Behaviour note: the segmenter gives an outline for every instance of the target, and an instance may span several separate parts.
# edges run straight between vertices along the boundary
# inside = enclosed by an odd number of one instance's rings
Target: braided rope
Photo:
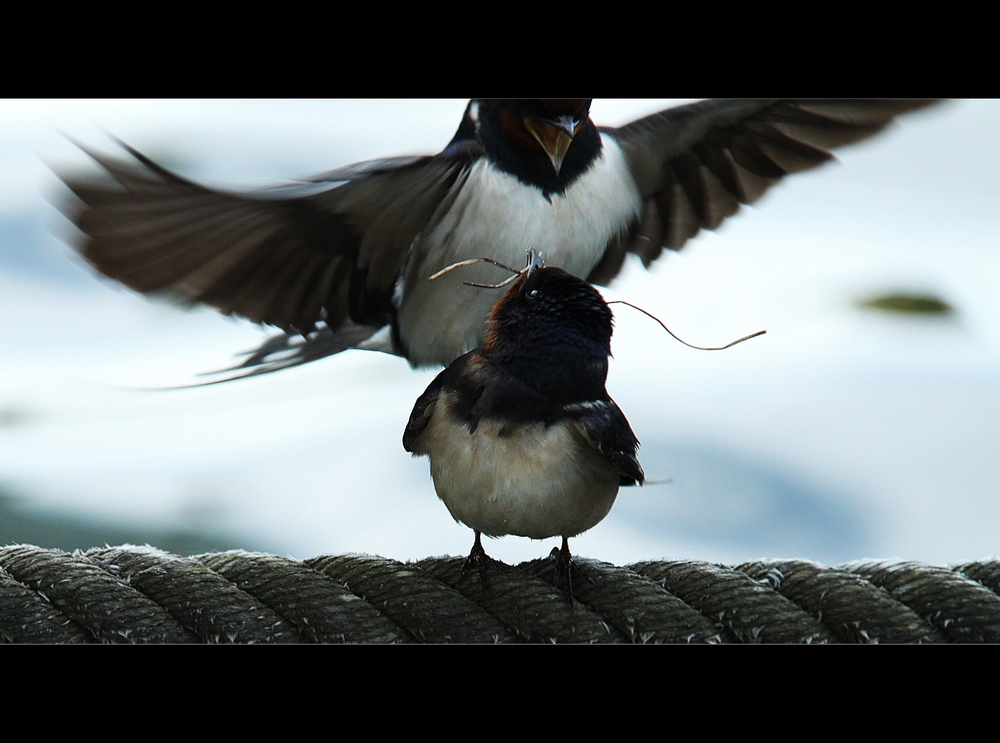
[[[8,642],[303,643],[480,642],[497,643],[520,642],[630,643],[999,642],[1000,632],[1000,560],[987,560],[944,568],[905,562],[856,562],[831,568],[803,560],[756,561],[733,567],[690,561],[641,562],[625,567],[577,558],[574,564],[574,604],[554,584],[554,563],[547,558],[510,566],[495,562],[488,565],[481,583],[478,569],[462,571],[463,558],[439,557],[406,564],[373,555],[322,556],[300,562],[275,555],[237,551],[182,557],[151,548],[126,545],[71,553],[25,545],[0,547],[0,640]]]

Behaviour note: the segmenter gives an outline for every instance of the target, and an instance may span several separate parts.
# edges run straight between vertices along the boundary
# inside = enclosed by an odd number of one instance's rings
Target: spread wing
[[[221,311],[302,334],[312,330],[321,319],[331,329],[359,325],[379,327],[390,321],[392,292],[409,248],[465,174],[475,151],[453,147],[438,156],[396,158],[359,164],[318,176],[310,182],[251,193],[232,193],[208,188],[182,178],[124,144],[134,162],[88,153],[104,170],[88,177],[62,176],[79,201],[65,208],[83,235],[77,250],[101,272],[142,293],[161,293],[214,306]]]
[[[621,476],[620,485],[642,484],[644,480],[644,473],[636,455],[639,443],[623,413],[613,400],[607,400],[573,404],[566,406],[566,411],[577,428],[593,449],[601,453],[619,472]]]
[[[637,253],[647,265],[660,255],[664,247],[677,250],[702,229],[715,229],[723,220],[736,212],[741,204],[752,204],[785,175],[813,168],[834,158],[827,150],[862,140],[882,131],[897,115],[932,104],[934,100],[711,100],[665,110],[616,129],[603,130],[619,142],[645,201],[643,221],[628,251]],[[617,271],[614,261],[606,261],[612,275],[591,276],[592,281],[608,281]]]

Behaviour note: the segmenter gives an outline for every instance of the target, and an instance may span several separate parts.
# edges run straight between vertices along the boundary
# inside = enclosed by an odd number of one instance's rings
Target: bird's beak
[[[549,158],[558,177],[566,153],[582,124],[581,120],[570,115],[565,115],[552,119],[526,117],[524,121],[525,127],[539,143]]]
[[[530,277],[532,273],[541,268],[545,268],[545,264],[539,252],[533,248],[529,248],[527,253],[526,276]]]

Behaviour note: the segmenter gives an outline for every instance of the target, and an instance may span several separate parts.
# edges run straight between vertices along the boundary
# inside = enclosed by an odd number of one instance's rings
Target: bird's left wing
[[[639,443],[623,413],[613,400],[603,400],[570,404],[565,407],[565,413],[579,432],[593,449],[597,451],[611,464],[616,468],[621,476],[620,485],[643,484],[644,474],[636,455]]]
[[[416,455],[427,454],[426,450],[417,441],[428,425],[443,391],[449,390],[461,376],[475,352],[457,358],[452,364],[438,374],[417,400],[412,410],[404,432],[402,441],[405,450]]]
[[[78,200],[65,208],[83,235],[76,248],[101,272],[142,293],[163,293],[193,303],[207,303],[224,312],[294,332],[308,333],[322,320],[334,334],[343,326],[356,336],[358,324],[378,328],[390,321],[392,291],[413,240],[430,223],[453,187],[463,178],[475,153],[454,151],[435,156],[394,158],[356,165],[321,175],[312,182],[248,193],[225,192],[200,185],[175,174],[123,143],[133,162],[85,151],[104,169],[95,176],[61,176]]]
[[[616,129],[602,129],[620,145],[644,202],[643,221],[628,251],[637,253],[648,266],[665,248],[677,250],[702,229],[714,229],[742,205],[753,203],[785,175],[811,169],[834,158],[829,149],[856,142],[882,131],[897,115],[932,104],[934,100],[739,99],[733,100],[711,100],[664,110]],[[615,260],[604,261],[612,273],[591,276],[591,281],[607,282],[616,272],[624,253]]]
[[[443,387],[446,370],[439,373],[428,387],[417,400],[410,414],[402,439],[404,450],[415,455],[427,453],[417,444],[417,440],[427,427]]]

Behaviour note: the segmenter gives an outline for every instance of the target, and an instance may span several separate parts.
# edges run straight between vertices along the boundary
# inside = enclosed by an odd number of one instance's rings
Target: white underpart
[[[502,438],[497,435],[498,423],[483,420],[471,435],[467,426],[448,419],[440,401],[419,441],[419,453],[429,454],[436,491],[455,519],[488,536],[516,535],[537,539],[559,536],[571,537],[589,529],[601,521],[612,507],[619,489],[619,472],[591,447],[569,421],[546,427],[541,423],[521,428],[513,434]]]
[[[482,344],[486,316],[503,291],[463,286],[462,282],[498,283],[510,274],[486,263],[460,268],[430,283],[427,278],[448,265],[471,258],[489,257],[522,269],[529,246],[540,251],[546,264],[585,278],[601,259],[609,243],[624,232],[639,217],[642,201],[619,146],[602,134],[603,151],[592,167],[561,195],[553,195],[550,202],[537,188],[526,186],[511,175],[495,170],[485,158],[476,162],[444,217],[415,243],[406,271],[402,303],[399,314],[401,335],[413,364],[445,364]]]
[[[355,347],[363,350],[376,351],[393,354],[394,350],[392,338],[391,325],[385,325],[366,340],[360,343]]]

